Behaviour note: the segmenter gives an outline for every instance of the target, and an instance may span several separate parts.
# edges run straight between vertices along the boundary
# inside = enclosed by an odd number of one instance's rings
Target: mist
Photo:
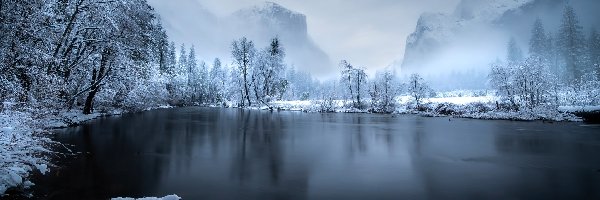
[[[415,32],[408,38],[414,42],[408,44],[406,52],[400,67],[403,76],[413,73],[420,73],[434,78],[430,81],[438,89],[461,89],[488,88],[487,76],[466,77],[456,76],[456,74],[488,74],[491,64],[500,61],[506,61],[507,45],[510,38],[515,38],[525,57],[528,56],[530,38],[534,22],[537,18],[541,19],[547,32],[551,37],[555,38],[560,24],[565,6],[569,4],[574,8],[583,27],[583,34],[588,36],[592,28],[600,26],[598,13],[593,11],[600,6],[599,1],[573,1],[569,2],[562,0],[540,1],[509,1],[505,2],[499,1],[482,2],[478,1],[463,1],[450,13],[425,13],[421,18]],[[463,84],[455,79],[466,80]],[[449,85],[449,81],[456,84]]]
[[[274,2],[295,13],[304,15],[306,19],[306,37],[298,37],[286,30],[278,30],[279,27],[259,25],[255,22],[251,23],[247,20],[241,20],[236,16],[240,11],[245,12],[261,6],[265,3],[259,0],[245,1],[223,1],[187,0],[170,1],[150,0],[149,3],[154,6],[159,14],[171,40],[179,44],[195,45],[200,59],[210,61],[216,57],[226,60],[230,59],[230,45],[233,40],[245,36],[254,41],[259,47],[263,47],[272,36],[281,36],[284,47],[288,50],[286,59],[289,65],[312,74],[317,78],[322,79],[336,78],[339,72],[339,60],[346,59],[358,66],[365,67],[371,76],[377,71],[391,66],[393,62],[399,60],[404,53],[406,37],[412,32],[420,15],[425,11],[444,12],[449,12],[453,10],[459,0],[446,1],[442,2],[430,0],[416,2],[412,1],[382,0],[365,2],[357,0],[345,1],[318,1],[314,0],[304,1],[279,0]],[[262,32],[255,29],[267,29]]]

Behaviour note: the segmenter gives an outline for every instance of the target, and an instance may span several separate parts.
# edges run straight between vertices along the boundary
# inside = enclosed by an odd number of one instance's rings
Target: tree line
[[[530,109],[540,106],[558,106],[558,104],[581,104],[594,105],[599,103],[600,94],[598,90],[600,77],[600,36],[593,28],[587,38],[583,32],[583,28],[580,23],[575,11],[571,6],[567,5],[564,10],[561,24],[557,33],[547,32],[540,18],[535,21],[531,30],[528,56],[526,57],[514,38],[510,39],[507,46],[507,57],[505,63],[499,61],[493,64],[490,74],[490,83],[503,98],[507,109],[517,110],[526,108]],[[575,95],[565,95],[570,93]]]
[[[117,107],[126,107],[134,96],[140,96],[135,91],[149,86],[143,82],[152,78],[155,66],[164,66],[168,39],[154,10],[143,0],[120,1],[100,0],[32,0],[28,1],[4,0],[0,2],[0,102],[15,102],[23,107],[57,109],[79,107],[87,114],[93,112],[98,100],[102,97],[101,103]]]
[[[231,63],[223,63],[218,57],[210,64],[199,60],[194,46],[178,45],[170,41],[155,10],[144,0],[119,1],[103,0],[33,0],[29,1],[1,0],[0,5],[0,91],[0,109],[23,108],[43,113],[72,109],[79,109],[86,114],[117,109],[128,110],[138,110],[161,105],[186,106],[191,105],[222,105],[244,107],[255,106],[272,108],[272,102],[280,100],[322,100],[347,99],[348,107],[370,110],[374,112],[393,112],[395,104],[395,97],[405,88],[412,94],[418,104],[430,90],[419,75],[414,75],[411,84],[400,84],[392,70],[383,70],[370,79],[364,69],[355,67],[346,61],[341,61],[340,80],[318,81],[309,74],[286,64],[285,59],[286,54],[283,42],[275,36],[266,47],[256,47],[254,42],[246,38],[235,39],[231,44]]]
[[[67,109],[81,109],[86,115],[97,109],[105,110],[118,109],[138,110],[166,104],[178,106],[211,104],[222,105],[232,102],[240,107],[269,105],[273,100],[307,99],[316,94],[318,82],[309,74],[286,66],[284,44],[275,37],[266,48],[257,49],[252,41],[244,38],[232,42],[231,49],[232,64],[224,63],[216,57],[211,66],[197,59],[195,47],[181,44],[178,48],[174,42],[170,42],[158,16],[146,0],[117,1],[103,0],[37,0],[27,1],[1,0],[0,5],[0,100],[0,110],[16,107],[55,111]]]

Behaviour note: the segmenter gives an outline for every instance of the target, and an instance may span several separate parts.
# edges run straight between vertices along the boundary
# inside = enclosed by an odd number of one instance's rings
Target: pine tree
[[[171,42],[168,47],[166,58],[166,69],[162,72],[170,76],[172,76],[175,74],[177,62],[176,50],[175,43],[173,42]]]
[[[514,37],[511,37],[508,44],[507,49],[507,61],[510,63],[517,63],[522,61],[523,59],[523,54],[521,49],[517,43]]]
[[[221,62],[219,58],[215,58],[213,62],[213,65],[210,71],[210,75],[209,79],[212,81],[210,81],[209,92],[209,96],[211,103],[219,103],[224,102],[225,98],[226,90],[229,88],[226,88],[226,73],[223,68]]]
[[[355,93],[352,85],[353,85],[353,74],[354,68],[350,63],[343,59],[340,63],[341,73],[340,82],[347,88],[347,92],[350,96],[350,98],[353,102],[354,105],[354,94]]]
[[[588,46],[589,62],[590,60],[589,66],[592,67],[591,71],[596,73],[597,77],[600,79],[600,33],[599,35],[596,29],[592,29],[590,36],[589,43],[588,41]]]
[[[188,63],[187,58],[189,55],[187,54],[185,44],[181,44],[180,48],[180,52],[178,58],[178,68],[177,73],[180,74],[186,74],[188,67],[187,69],[187,65]]]
[[[266,49],[267,55],[267,67],[264,74],[263,73],[264,79],[263,90],[267,96],[271,97],[275,97],[282,93],[283,88],[281,87],[284,81],[285,81],[282,76],[285,69],[284,60],[285,55],[285,51],[281,44],[279,39],[276,37],[272,39],[269,47]]]
[[[541,19],[537,18],[535,22],[532,31],[532,36],[529,43],[530,47],[529,48],[529,52],[530,56],[533,56],[541,58],[546,62],[549,60],[549,50],[550,48],[548,38],[546,35],[546,33],[543,25]]]
[[[199,76],[197,66],[198,68],[197,63],[194,46],[192,45],[189,50],[188,58],[185,61],[188,63],[184,66],[186,66],[187,82],[187,87],[188,91],[186,91],[190,97],[190,103],[195,102],[197,101],[200,93],[199,82]]]
[[[559,35],[557,43],[566,71],[567,75],[566,74],[567,81],[571,84],[576,84],[582,76],[584,69],[584,65],[582,56],[584,55],[584,37],[582,32],[582,28],[579,24],[579,20],[573,8],[569,4],[565,8],[562,20],[562,23],[559,30]]]

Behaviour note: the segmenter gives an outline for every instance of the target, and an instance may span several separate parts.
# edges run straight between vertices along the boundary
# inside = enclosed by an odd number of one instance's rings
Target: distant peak
[[[252,7],[240,10],[235,13],[235,15],[244,17],[261,16],[271,18],[275,16],[279,17],[284,16],[287,18],[291,17],[294,18],[300,18],[304,19],[305,18],[303,14],[296,12],[284,7],[277,3],[269,1],[265,1],[257,4]]]
[[[266,1],[264,2],[263,3],[264,7],[282,7],[282,6],[274,2],[270,1]]]
[[[262,3],[255,6],[253,10],[260,11],[266,12],[264,11],[271,12],[275,11],[280,12],[284,11],[288,12],[292,12],[290,10],[284,7],[277,3],[270,1],[266,1]]]

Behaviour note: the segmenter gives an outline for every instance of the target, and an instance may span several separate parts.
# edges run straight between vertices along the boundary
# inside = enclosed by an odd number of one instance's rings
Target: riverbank
[[[44,111],[28,109],[5,109],[0,114],[0,197],[11,190],[17,192],[22,191],[34,185],[29,179],[30,175],[38,172],[42,174],[49,172],[51,167],[54,167],[50,160],[52,156],[55,156],[63,154],[53,150],[63,148],[67,149],[69,148],[51,140],[52,129],[71,127],[76,126],[82,123],[102,117],[119,115],[136,111],[114,110],[110,112],[102,112],[85,115],[79,109],[55,111],[46,110]],[[143,110],[150,110],[162,108],[172,108],[169,106],[160,106]]]
[[[594,122],[593,119],[597,120],[600,107],[546,106],[541,106],[529,109],[522,109],[517,111],[503,108],[496,103],[497,98],[493,96],[467,97],[442,97],[425,99],[421,105],[417,106],[411,102],[410,97],[406,96],[399,96],[396,100],[392,113],[397,114],[415,114],[428,117],[453,117],[477,119],[492,120],[507,120],[530,121],[540,120],[543,121],[557,121],[580,122],[585,120],[587,122]],[[284,110],[310,112],[328,112],[351,113],[367,113],[372,111],[369,109],[362,109],[352,108],[349,102],[342,100],[335,100],[331,101],[276,101],[270,106],[277,110]],[[255,109],[269,109],[268,107],[254,108]],[[366,100],[364,104],[369,105],[370,101]]]
[[[121,113],[96,113],[88,115],[84,115],[78,110],[67,111],[45,112],[26,110],[17,110],[8,109],[0,113],[0,196],[10,190],[22,190],[34,185],[29,179],[30,174],[36,171],[42,174],[46,174],[53,165],[50,161],[50,157],[59,153],[53,151],[54,148],[67,148],[51,140],[51,129],[68,127],[77,125],[83,122],[98,118],[104,116],[119,114]]]
[[[186,199],[261,199],[302,198],[309,193],[315,199],[339,198],[343,199],[362,198],[396,198],[400,199],[429,198],[433,192],[439,196],[462,199],[481,194],[492,199],[513,198],[518,199],[554,197],[559,192],[564,198],[579,199],[595,199],[597,192],[591,189],[600,180],[579,177],[597,177],[599,162],[594,158],[599,147],[597,134],[600,127],[568,122],[561,123],[525,122],[516,121],[431,118],[414,115],[352,114],[328,114],[281,111],[283,112],[232,108],[185,107],[185,108],[163,109],[96,120],[74,128],[62,129],[53,139],[70,145],[71,151],[83,153],[63,158],[66,162],[58,161],[61,169],[53,169],[51,173],[34,180],[37,184],[32,190],[34,197],[56,199],[109,199],[113,197],[126,196],[135,198],[175,194]],[[557,174],[570,182],[569,186],[556,190],[555,185],[540,173]],[[523,185],[527,185],[529,190],[539,192],[522,194]],[[342,192],[330,193],[332,187],[345,188]],[[399,190],[397,185],[411,186]],[[334,177],[347,177],[341,182]],[[433,183],[436,190],[427,190]],[[481,184],[483,180],[494,184]]]
[[[8,109],[0,113],[0,196],[8,190],[24,190],[34,184],[27,179],[34,170],[43,174],[49,171],[49,167],[53,167],[49,156],[58,154],[51,149],[60,148],[68,148],[51,140],[51,129],[75,126],[87,121],[101,117],[124,114],[128,112],[122,110],[84,115],[79,110],[46,112],[26,110],[12,110]],[[557,108],[543,107],[528,110],[514,111],[497,110],[493,97],[486,96],[484,97],[431,98],[418,107],[411,106],[407,97],[399,97],[393,113],[398,114],[414,114],[431,117],[454,117],[495,120],[512,120],[527,121],[538,120],[579,122],[583,119],[597,120],[600,112],[591,107],[561,107]],[[269,109],[310,112],[368,113],[369,109],[361,109],[351,108],[347,102],[342,100],[332,100],[328,101],[274,101],[270,106],[254,107],[247,109]],[[170,106],[162,106],[144,110],[149,110],[161,108],[170,108]]]

